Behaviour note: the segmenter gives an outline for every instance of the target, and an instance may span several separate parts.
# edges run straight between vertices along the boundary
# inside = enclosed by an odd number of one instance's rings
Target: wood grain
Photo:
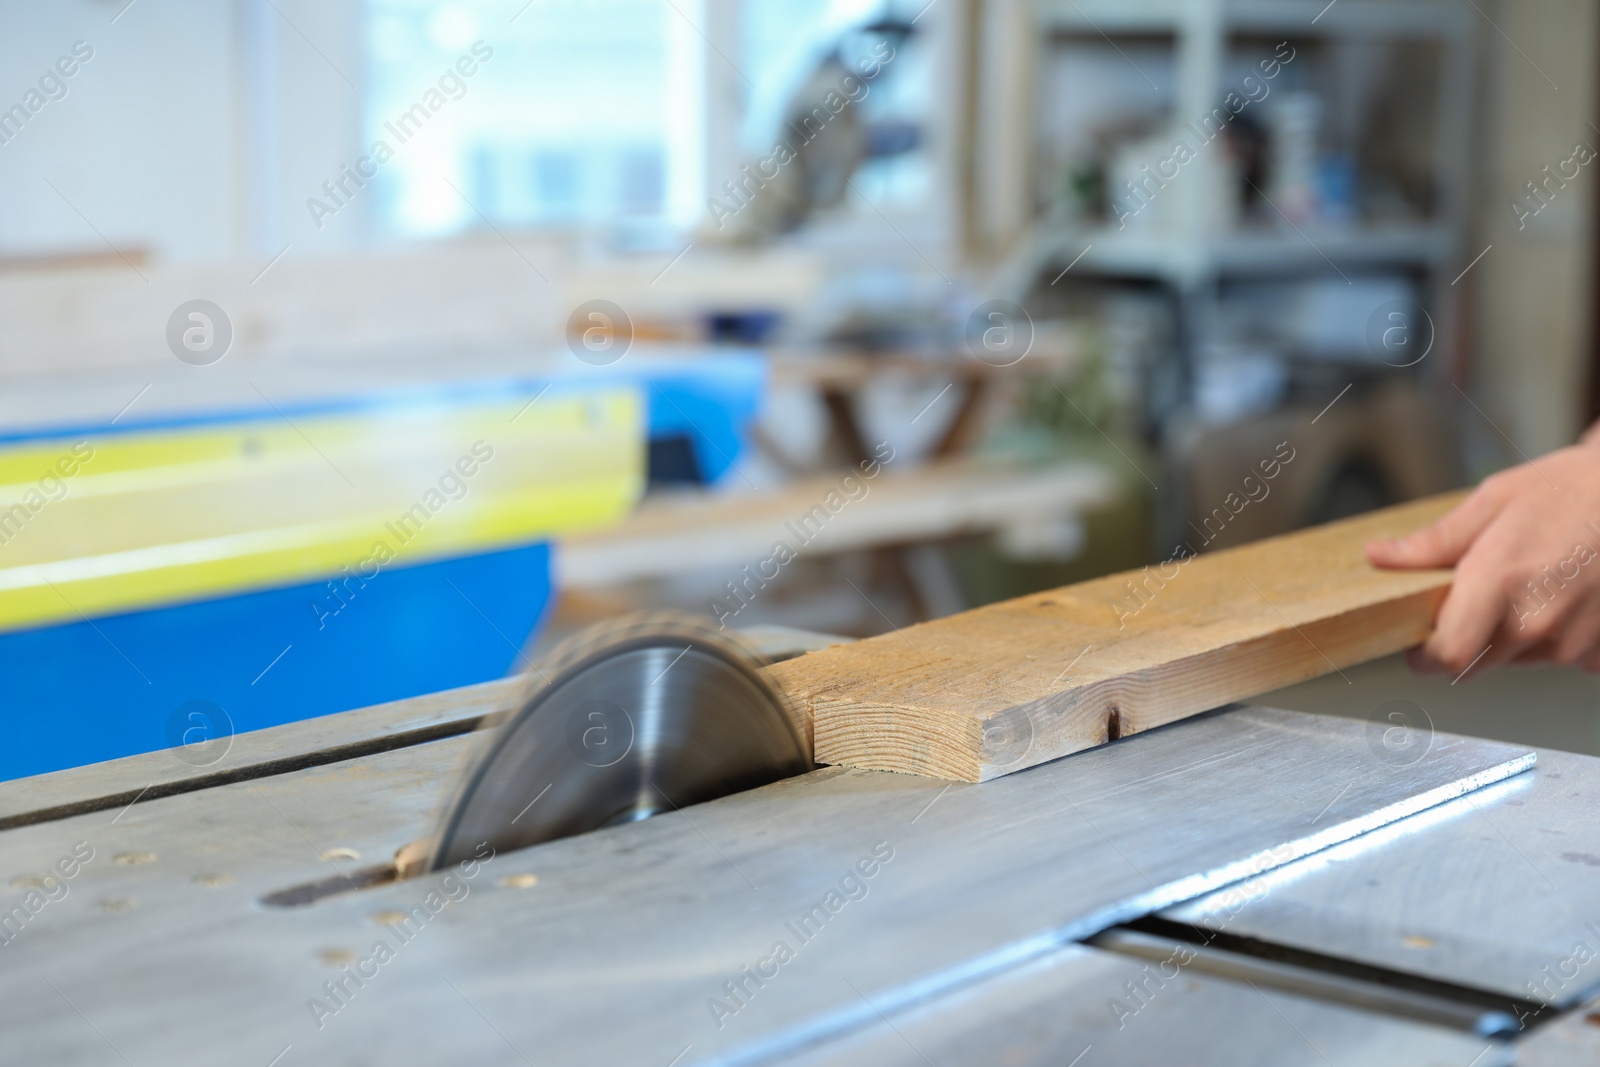
[[[1461,494],[1448,494],[1252,544],[1006,601],[776,665],[769,670],[813,719],[817,761],[966,781],[983,781],[1241,699],[1413,646],[1425,638],[1452,576],[1448,571],[1381,572],[1367,564],[1362,547],[1369,538],[1398,535],[1424,526],[1456,504]]]

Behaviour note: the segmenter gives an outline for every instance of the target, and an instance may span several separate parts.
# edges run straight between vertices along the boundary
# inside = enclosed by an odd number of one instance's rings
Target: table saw
[[[1201,710],[1209,695],[1315,673],[1277,633],[1293,633],[1339,671],[1384,641],[1412,640],[1448,575],[1361,576],[1341,548],[1317,577],[1271,567],[1418,517],[1403,511],[1199,560],[1121,633],[1093,621],[1108,653],[1097,659],[1065,642],[1103,593],[1092,582],[850,644],[781,633],[761,639],[775,664],[757,669],[685,627],[631,625],[514,678],[0,784],[1,1047],[7,1064],[440,1064],[1336,1064],[1576,1064],[1600,1061],[1600,771],[1598,759],[1434,732],[1421,717],[1330,718],[1238,703]],[[742,709],[707,721],[737,732],[764,723],[836,767],[794,768],[777,745],[766,784],[673,799],[685,755],[757,751],[681,725],[727,703]],[[967,656],[1016,678],[966,733],[950,727],[982,701],[955,684],[920,686]],[[577,788],[582,774],[634,774],[638,799]],[[629,706],[626,752],[610,756],[610,739],[621,702]],[[1042,634],[1072,662],[1034,664]],[[585,771],[542,766],[563,743]],[[1224,577],[1243,566],[1252,592],[1227,593]],[[559,827],[540,804],[594,817]],[[1192,678],[1179,695],[1152,657]],[[922,665],[882,672],[903,645]],[[840,726],[867,719],[876,749]]]
[[[1440,735],[1411,763],[1378,757],[1368,723],[1245,706],[1223,709],[979,785],[850,768],[825,768],[690,808],[514,851],[490,850],[424,876],[397,878],[396,855],[426,836],[476,735],[470,731],[519,684],[509,679],[241,735],[207,765],[157,752],[0,785],[4,1062],[70,1064],[758,1064],[1571,1064],[1596,1062],[1600,1030],[1582,1004],[1600,978],[1600,759]]]

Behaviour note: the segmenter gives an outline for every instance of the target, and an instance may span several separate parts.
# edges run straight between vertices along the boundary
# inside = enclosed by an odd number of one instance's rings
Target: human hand
[[[1399,569],[1455,567],[1454,577],[1427,642],[1408,655],[1415,669],[1455,676],[1504,662],[1580,663],[1586,671],[1600,672],[1600,441],[1591,442],[1592,428],[1581,445],[1562,449],[1486,479],[1465,501],[1432,525],[1400,539],[1369,541],[1365,553],[1374,566]]]

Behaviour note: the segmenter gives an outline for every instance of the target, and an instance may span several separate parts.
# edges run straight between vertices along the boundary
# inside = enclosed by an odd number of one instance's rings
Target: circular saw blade
[[[471,856],[486,842],[498,850],[513,849],[669,811],[802,773],[813,763],[784,698],[757,670],[761,661],[715,629],[683,616],[649,615],[601,626],[565,644],[531,680],[538,687],[519,708],[489,724],[494,729],[445,813],[429,866],[436,870]]]

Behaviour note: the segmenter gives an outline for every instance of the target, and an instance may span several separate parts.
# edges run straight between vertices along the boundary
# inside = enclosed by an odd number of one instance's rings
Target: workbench
[[[1600,1034],[1582,1008],[1600,979],[1600,760],[1439,734],[1397,756],[1366,723],[1241,705],[1210,712],[976,785],[837,766],[655,818],[478,860],[448,872],[396,880],[395,853],[427,835],[458,767],[481,738],[470,731],[516,691],[511,679],[225,738],[203,767],[161,751],[0,785],[0,1005],[0,1047],[8,1064],[433,1064],[1053,1064],[1433,1064],[1463,1066],[1596,1063]]]

